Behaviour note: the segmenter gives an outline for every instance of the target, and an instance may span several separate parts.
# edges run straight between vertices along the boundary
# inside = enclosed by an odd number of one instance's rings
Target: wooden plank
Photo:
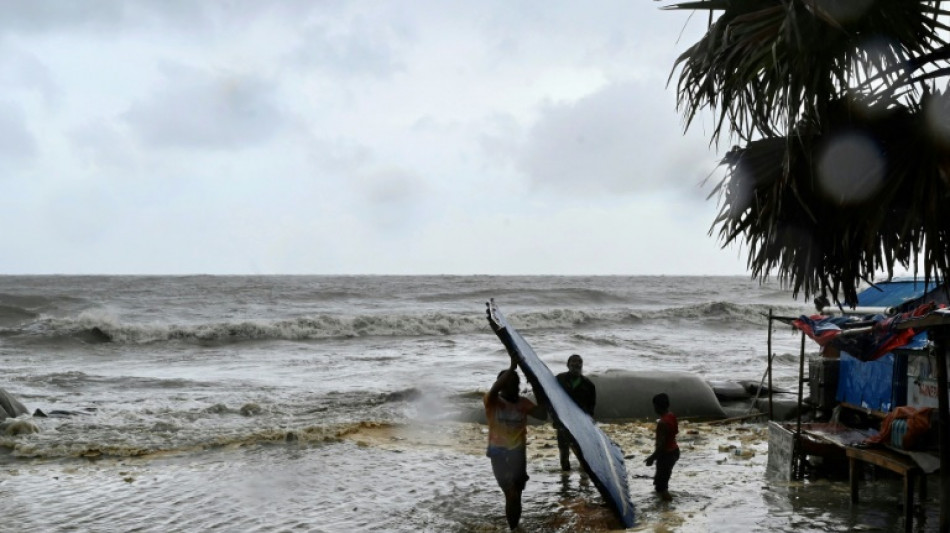
[[[848,447],[846,450],[847,457],[851,458],[879,466],[904,476],[909,472],[922,470],[912,459],[896,453],[878,449],[864,449],[852,447]]]
[[[910,458],[884,449],[871,449],[857,448],[848,446],[846,450],[846,454],[849,460],[849,474],[851,501],[856,504],[859,499],[859,483],[862,471],[862,463],[872,464],[900,474],[903,479],[903,504],[905,512],[905,532],[912,532],[913,514],[914,487],[918,479],[920,480],[922,499],[926,490],[926,476],[921,468]]]

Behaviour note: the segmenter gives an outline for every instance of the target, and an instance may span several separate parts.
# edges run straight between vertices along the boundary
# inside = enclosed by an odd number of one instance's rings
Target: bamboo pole
[[[797,463],[797,477],[799,478],[803,476],[802,459],[799,455],[801,452],[802,416],[803,391],[804,375],[805,347],[805,334],[802,330],[801,337],[800,360],[799,368],[798,391],[797,420],[797,424],[795,444],[795,456]]]
[[[950,532],[950,399],[948,399],[948,387],[947,352],[950,347],[950,326],[943,326],[930,329],[934,335],[936,355],[938,386],[938,411],[939,417],[938,428],[939,432],[940,480],[940,499],[939,532],[944,533]]]
[[[770,307],[768,318],[768,333],[767,348],[768,366],[767,364],[769,394],[768,407],[768,420],[774,420],[773,401],[772,362],[773,357],[772,348],[772,338],[773,316],[773,311]]]

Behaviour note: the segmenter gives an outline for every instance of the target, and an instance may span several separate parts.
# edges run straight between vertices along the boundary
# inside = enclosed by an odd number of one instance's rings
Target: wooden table
[[[895,472],[903,477],[903,501],[905,513],[905,531],[912,531],[914,484],[919,478],[920,486],[920,500],[923,501],[926,497],[926,475],[923,471],[910,457],[882,448],[858,448],[849,445],[846,449],[846,454],[849,460],[849,471],[851,495],[851,502],[858,503],[858,487],[862,472],[863,463],[868,463]]]

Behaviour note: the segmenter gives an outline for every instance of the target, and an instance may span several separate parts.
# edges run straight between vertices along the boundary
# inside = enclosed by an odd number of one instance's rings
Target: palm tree
[[[926,283],[935,278],[950,279],[950,91],[946,90],[950,67],[950,47],[945,40],[950,14],[939,0],[700,0],[667,5],[665,9],[709,11],[709,31],[676,60],[678,106],[685,116],[687,129],[698,112],[708,109],[714,113],[715,123],[711,141],[718,144],[722,133],[738,143],[724,156],[725,176],[710,195],[719,197],[720,210],[709,233],[717,233],[723,246],[739,241],[748,247],[748,265],[753,278],[763,280],[774,274],[797,294],[830,296],[836,302],[855,306],[858,285],[885,271],[890,278],[897,264],[922,274]]]
[[[765,279],[773,272],[797,294],[827,296],[852,306],[857,303],[857,286],[883,270],[892,277],[895,264],[913,268],[916,277],[922,266],[925,284],[935,277],[950,280],[950,211],[950,167],[950,47],[945,39],[949,32],[950,13],[940,0],[698,0],[670,4],[667,9],[709,11],[709,31],[676,60],[678,107],[685,113],[687,128],[699,111],[709,108],[716,116],[711,142],[718,143],[723,129],[739,143],[724,156],[725,176],[710,196],[719,195],[720,211],[712,227],[724,245],[742,241],[749,247],[748,265],[754,278]],[[950,324],[933,329],[938,360],[940,460],[940,532],[950,532],[950,404],[946,361],[950,358]]]

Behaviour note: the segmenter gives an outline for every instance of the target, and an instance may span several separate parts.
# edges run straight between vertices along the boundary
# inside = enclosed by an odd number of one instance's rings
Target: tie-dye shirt
[[[484,402],[489,430],[489,448],[496,447],[511,450],[526,446],[526,436],[527,414],[537,406],[530,400],[521,396],[517,402],[509,402],[497,394],[494,400],[486,394]]]

